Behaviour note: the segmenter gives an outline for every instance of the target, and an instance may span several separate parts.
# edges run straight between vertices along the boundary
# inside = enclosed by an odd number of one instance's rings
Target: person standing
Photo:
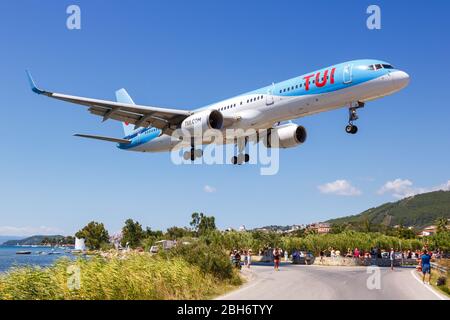
[[[431,263],[430,265],[431,260],[431,256],[427,251],[425,248],[423,254],[421,257],[421,267],[423,275],[423,283],[425,283],[426,275],[427,274],[429,275],[427,284],[430,284],[431,274]]]
[[[358,248],[355,248],[354,252],[354,256],[355,258],[359,258],[360,256],[360,250],[359,252]]]
[[[244,266],[246,266],[247,268],[248,264],[248,251],[246,250],[244,250]]]
[[[252,251],[250,248],[247,252],[247,268],[250,268],[251,263],[251,259]]]
[[[281,254],[280,250],[278,248],[274,248],[276,249],[273,251],[274,263],[274,269],[277,271],[279,271],[279,266],[280,262]]]
[[[395,269],[394,268],[395,253],[393,248],[391,248],[389,255],[391,266],[391,270]]]

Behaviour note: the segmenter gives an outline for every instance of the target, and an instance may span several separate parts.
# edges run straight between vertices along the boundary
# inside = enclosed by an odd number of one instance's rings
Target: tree
[[[121,242],[122,246],[126,246],[128,244],[130,247],[135,248],[140,245],[141,240],[143,239],[145,234],[143,230],[141,225],[136,221],[131,220],[133,219],[128,219],[125,221],[125,225],[122,229],[122,238]]]
[[[215,220],[215,216],[207,216],[202,213],[200,213],[194,212],[191,217],[192,217],[192,221],[190,223],[194,230],[197,234],[198,236],[202,236],[203,235],[209,231],[216,230]]]
[[[191,232],[185,228],[182,228],[174,226],[175,227],[168,228],[166,233],[169,238],[174,240],[189,236],[191,235]]]
[[[343,232],[347,229],[347,226],[344,224],[332,224],[330,232],[332,234],[339,234]]]
[[[448,219],[444,217],[443,217],[436,219],[437,231],[439,233],[446,232],[448,231],[447,227],[448,223]]]
[[[97,250],[101,248],[101,246],[109,242],[109,236],[108,232],[105,228],[103,223],[99,223],[94,221],[92,221],[82,229],[74,235],[78,238],[84,238],[87,247],[93,250]]]
[[[163,237],[163,232],[159,230],[152,231],[150,227],[147,227],[144,236],[147,238],[151,238],[158,239]]]

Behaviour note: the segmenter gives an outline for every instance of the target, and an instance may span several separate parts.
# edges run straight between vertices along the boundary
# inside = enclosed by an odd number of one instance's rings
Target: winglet
[[[26,71],[29,83],[33,92],[35,92],[37,94],[45,94],[46,92],[38,88],[35,83],[32,77],[30,72],[27,69]]]

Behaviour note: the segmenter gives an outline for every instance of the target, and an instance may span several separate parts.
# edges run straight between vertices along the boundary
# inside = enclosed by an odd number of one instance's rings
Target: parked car
[[[294,253],[292,255],[292,263],[295,264],[302,264],[309,265],[313,264],[315,260],[315,255],[314,257],[313,253],[304,251],[294,251]]]
[[[156,245],[152,246],[151,245],[150,252],[153,253],[158,253],[159,249],[159,246],[154,246]]]

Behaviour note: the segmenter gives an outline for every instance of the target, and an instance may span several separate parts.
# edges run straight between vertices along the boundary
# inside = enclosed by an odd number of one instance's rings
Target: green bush
[[[227,280],[234,284],[240,284],[241,280],[233,268],[228,257],[227,253],[223,247],[217,243],[213,243],[207,244],[207,242],[203,240],[199,240],[189,244],[180,244],[178,245],[167,253],[162,253],[168,255],[171,259],[175,257],[179,257],[200,269],[203,273],[212,275],[221,280]]]

